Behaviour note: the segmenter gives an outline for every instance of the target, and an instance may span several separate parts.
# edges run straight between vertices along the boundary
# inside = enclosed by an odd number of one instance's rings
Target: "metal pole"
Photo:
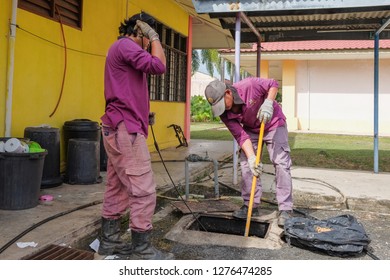
[[[379,141],[378,140],[378,111],[379,105],[378,107],[379,101],[379,59],[379,36],[382,31],[390,24],[390,17],[376,32],[374,38],[374,173],[378,173],[379,167],[379,154],[378,149],[379,151],[378,145]]]
[[[221,57],[221,61],[220,68],[221,78],[219,79],[223,82],[225,82],[225,61],[223,57]]]
[[[235,38],[235,77],[234,82],[238,82],[240,79],[240,53],[241,31],[241,17],[240,13],[236,13]],[[238,144],[236,140],[233,140],[233,185],[237,185],[238,183],[238,174],[237,176],[238,170]]]
[[[378,94],[379,74],[379,33],[375,33],[374,54],[374,173],[378,173],[378,108],[379,98]]]
[[[218,162],[217,160],[213,160],[214,168],[214,184],[215,198],[219,198],[219,189],[218,172]]]
[[[260,70],[261,54],[261,42],[260,38],[258,38],[257,49],[257,53],[256,70],[256,76],[259,77],[260,77]]]
[[[188,160],[185,160],[185,200],[188,200],[189,198],[189,164]]]

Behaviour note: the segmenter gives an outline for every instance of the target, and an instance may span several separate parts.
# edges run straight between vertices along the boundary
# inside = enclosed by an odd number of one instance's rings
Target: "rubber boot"
[[[145,232],[138,232],[132,231],[132,254],[131,259],[152,260],[173,260],[175,256],[171,253],[166,253],[159,250],[152,246],[150,242],[151,230]]]
[[[244,205],[240,208],[240,209],[233,212],[232,216],[239,219],[247,219],[248,211],[248,206]],[[251,217],[259,217],[260,215],[258,208],[252,208],[252,213]]]
[[[124,242],[120,237],[120,233],[121,219],[107,219],[102,217],[102,225],[100,243],[98,251],[98,255],[116,255],[114,254],[123,255],[130,255],[132,252],[131,244]]]

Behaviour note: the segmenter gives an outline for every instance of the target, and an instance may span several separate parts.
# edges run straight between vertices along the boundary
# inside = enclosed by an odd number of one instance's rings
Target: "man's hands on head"
[[[159,36],[157,32],[151,27],[146,23],[142,21],[138,20],[136,22],[136,27],[140,29],[143,35],[144,36],[152,42],[155,40],[159,40]]]

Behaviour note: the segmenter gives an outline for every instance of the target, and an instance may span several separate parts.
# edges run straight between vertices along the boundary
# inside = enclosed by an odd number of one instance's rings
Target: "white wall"
[[[193,96],[200,95],[204,97],[204,91],[206,87],[211,81],[216,80],[216,78],[210,77],[212,76],[200,72],[196,72],[191,78],[191,96]]]
[[[373,60],[315,60],[297,61],[296,76],[297,109],[298,127],[301,130],[320,131],[359,134],[373,135],[374,131],[374,61]],[[390,100],[390,59],[381,59],[380,63],[379,78],[379,136],[386,136],[390,135],[390,112],[389,108]]]

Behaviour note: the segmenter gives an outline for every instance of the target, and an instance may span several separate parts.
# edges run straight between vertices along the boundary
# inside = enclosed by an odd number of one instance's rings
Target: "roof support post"
[[[379,166],[378,161],[378,106],[379,100],[378,96],[379,72],[379,34],[377,33],[375,34],[374,53],[374,173],[378,173]]]
[[[379,153],[378,148],[379,144],[378,133],[378,119],[379,97],[379,36],[382,31],[390,24],[390,18],[376,31],[374,38],[375,42],[374,43],[374,173],[379,173]]]
[[[260,71],[261,55],[261,41],[259,37],[257,45],[257,53],[256,70],[256,76],[259,77],[260,77]]]
[[[250,19],[242,12],[240,12],[240,16],[242,20],[246,23],[251,30],[257,37],[258,38],[257,45],[257,52],[256,71],[256,76],[259,77],[260,77],[260,71],[261,53],[261,35],[257,29],[254,26]]]
[[[240,55],[241,33],[241,13],[237,13],[236,15],[235,32],[235,77],[234,82],[238,82],[240,79]],[[233,185],[237,185],[238,183],[238,178],[237,174],[238,166],[238,144],[236,140],[233,140]]]
[[[253,33],[255,33],[258,38],[258,48],[257,67],[256,72],[258,77],[260,77],[260,48],[261,36],[257,29],[253,25],[246,15],[242,12],[238,12],[236,15],[235,32],[235,77],[234,82],[238,82],[240,79],[240,57],[241,51],[240,47],[241,41],[241,19],[249,26]],[[238,149],[238,143],[234,139],[233,150],[233,186],[238,184],[237,168],[238,170],[238,157],[237,153]]]

